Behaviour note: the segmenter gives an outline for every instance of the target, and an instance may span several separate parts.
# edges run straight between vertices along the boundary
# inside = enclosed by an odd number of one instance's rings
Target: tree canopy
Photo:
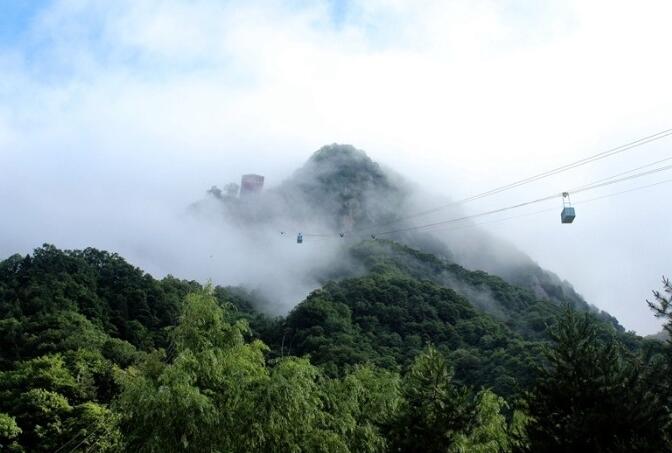
[[[285,317],[271,318],[258,311],[255,295],[238,288],[213,287],[170,277],[157,280],[116,255],[96,250],[63,251],[47,244],[27,257],[13,256],[0,263],[0,449],[8,451],[86,451],[379,452],[672,451],[670,440],[670,345],[625,333],[605,317],[576,305],[536,299],[531,293],[484,273],[471,272],[395,244],[363,244],[352,250],[368,270],[361,276],[332,280],[306,298]],[[480,306],[461,284],[487,292],[506,317]],[[669,281],[650,304],[656,314],[669,320]]]

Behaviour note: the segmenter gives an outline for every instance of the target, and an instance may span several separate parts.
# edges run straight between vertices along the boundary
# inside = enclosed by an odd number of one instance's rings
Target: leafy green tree
[[[475,420],[473,429],[467,434],[458,435],[455,451],[461,453],[508,453],[526,445],[524,430],[527,419],[521,411],[514,411],[509,422],[502,411],[508,408],[506,401],[489,390],[483,390],[477,396]]]
[[[196,379],[194,373],[184,369],[184,363],[192,357],[179,358],[174,365],[165,366],[155,355],[151,355],[140,369],[131,368],[120,377],[122,393],[114,409],[122,416],[121,425],[127,449],[140,452],[167,451],[196,451],[200,448],[206,448],[214,442],[207,436],[214,432],[217,420],[215,409],[209,397],[202,394],[195,384]]]
[[[22,428],[17,441],[28,450],[48,451],[55,449],[71,437],[87,431],[97,416],[100,425],[105,425],[105,432],[101,429],[90,440],[100,440],[99,450],[106,444],[115,445],[119,442],[104,441],[103,435],[115,437],[116,423],[108,409],[91,401],[97,399],[100,394],[100,387],[111,382],[111,364],[96,351],[86,350],[80,350],[59,354],[43,356],[18,363],[16,369],[0,373],[0,408],[14,416]]]
[[[35,388],[21,394],[17,403],[18,422],[22,426],[30,429],[25,429],[21,438],[21,444],[28,448],[40,451],[53,451],[60,445],[67,436],[65,422],[71,415],[73,409],[68,400],[62,394],[39,388]]]
[[[483,272],[473,272],[393,242],[368,241],[349,250],[350,258],[370,274],[329,282],[296,307],[287,318],[269,318],[258,312],[259,296],[237,288],[205,288],[170,276],[158,281],[115,254],[92,249],[68,251],[45,245],[28,257],[14,256],[0,262],[0,449],[11,451],[102,451],[361,452],[466,451],[472,452],[545,451],[669,451],[672,347],[620,332],[602,315],[584,326],[582,317],[561,321],[552,336],[554,345],[538,378],[534,372],[548,336],[547,329],[566,295],[556,291],[554,301],[540,300],[532,293]],[[649,306],[672,327],[672,289],[666,280]],[[524,411],[512,411],[500,396],[512,397],[531,387]],[[330,276],[350,275],[336,268]]]
[[[265,363],[266,346],[259,341],[244,342],[245,322],[227,323],[222,309],[208,290],[188,295],[178,325],[172,334],[176,356],[172,363],[165,363],[160,354],[153,354],[139,366],[120,373],[122,393],[115,406],[122,417],[122,427],[126,435],[127,448],[137,451],[228,451],[255,452],[278,451],[298,452],[305,451],[349,451],[341,434],[330,430],[319,385],[320,372],[305,359],[287,358],[279,360],[271,369]]]
[[[657,373],[653,363],[649,367],[627,354],[613,338],[601,339],[594,321],[587,314],[579,315],[569,308],[564,313],[551,333],[554,343],[547,353],[547,366],[541,369],[539,377],[527,401],[531,418],[528,430],[531,451],[562,452],[590,451],[595,452],[655,452],[670,451],[666,433],[670,425],[669,412],[665,405],[665,401],[652,385]]]
[[[429,347],[417,357],[402,382],[402,393],[404,400],[401,406],[400,417],[396,420],[392,434],[394,451],[411,452],[449,452],[455,449],[459,440],[470,432],[474,426],[476,407],[474,399],[467,388],[455,384],[452,380],[452,371],[443,355],[433,347]]]
[[[76,398],[80,396],[80,389],[76,380],[72,375],[61,355],[47,355],[19,363],[15,370],[0,373],[0,389],[5,397],[3,402],[9,402],[8,398],[13,395],[33,389],[39,388],[58,392],[70,398]]]
[[[23,450],[16,441],[16,438],[21,434],[22,430],[17,424],[14,418],[4,413],[0,413],[0,451],[18,452]]]
[[[60,445],[60,451],[78,451],[117,452],[122,451],[122,437],[118,425],[118,417],[109,409],[101,405],[91,402],[87,402],[73,408],[73,415],[64,423],[68,440]]]
[[[101,354],[107,359],[123,368],[125,368],[135,363],[140,360],[142,356],[133,345],[126,341],[115,338],[108,338],[102,346],[101,349]]]
[[[664,277],[662,278],[663,285],[663,291],[653,291],[654,300],[652,301],[647,300],[648,306],[653,310],[656,317],[665,319],[667,321],[664,327],[665,330],[668,334],[668,339],[672,342],[672,284],[668,278]]]
[[[325,383],[326,402],[325,408],[328,415],[328,424],[331,429],[342,434],[350,452],[382,452],[388,450],[387,431],[398,415],[402,401],[399,375],[394,372],[378,369],[370,365],[363,365],[354,367],[343,379],[331,379]]]
[[[256,413],[251,420],[256,433],[244,437],[255,440],[255,444],[249,444],[243,451],[284,451],[289,452],[318,451],[328,446],[324,451],[349,451],[342,436],[328,430],[326,424],[327,413],[323,409],[323,402],[318,380],[319,370],[311,365],[307,359],[283,358],[271,370],[269,377],[257,394],[250,394],[250,398],[256,408]]]
[[[259,341],[249,345],[243,343],[243,325],[230,325],[225,323],[222,311],[208,292],[188,295],[178,324],[172,335],[176,357],[172,363],[164,363],[159,353],[152,354],[138,367],[120,373],[121,395],[116,404],[117,411],[121,414],[128,448],[137,451],[208,451],[219,446],[225,450],[233,448],[233,440],[240,440],[239,432],[249,427],[242,421],[249,421],[254,408],[245,394],[246,388],[258,386],[268,376],[264,367],[263,346]]]
[[[328,376],[342,376],[349,365],[368,363],[392,370],[408,367],[429,342],[448,355],[454,367],[456,381],[478,387],[489,387],[499,394],[510,396],[518,393],[534,379],[533,365],[541,355],[539,343],[525,341],[502,323],[485,314],[478,312],[466,299],[455,292],[430,281],[419,281],[392,271],[329,283],[313,293],[287,316],[284,326],[286,335],[267,339],[276,353],[289,351],[297,355],[310,355],[311,362],[323,368]]]

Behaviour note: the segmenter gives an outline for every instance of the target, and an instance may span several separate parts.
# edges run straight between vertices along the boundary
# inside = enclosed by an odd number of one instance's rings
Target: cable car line
[[[78,433],[56,450],[55,449],[54,453],[57,453],[83,435],[87,435],[86,430],[92,427],[97,423],[97,420],[94,420],[91,424],[84,429],[79,429]]]
[[[412,226],[375,233],[378,236],[423,229],[431,228],[437,226],[445,225],[494,214],[542,202],[561,197],[568,192],[574,194],[592,190],[630,180],[672,169],[672,165],[667,165],[631,175],[617,178],[621,173],[594,182],[583,186],[580,186],[566,192],[557,193],[548,196],[509,206],[479,213],[427,224]],[[341,233],[328,235],[318,235],[323,238],[330,237],[334,238],[343,237]],[[346,237],[363,237],[368,235],[360,234],[347,234]],[[637,169],[634,169],[624,173],[629,173]],[[648,164],[643,167],[647,167],[654,164]],[[662,161],[669,160],[664,158]],[[639,190],[637,188],[630,190]],[[626,194],[627,191],[621,192]]]
[[[402,228],[382,232],[377,234],[380,236],[426,228],[441,225],[458,222],[470,219],[502,212],[553,199],[555,199],[562,194],[554,194],[545,197],[501,208],[470,215],[433,223]]]
[[[504,222],[509,220],[543,214],[544,213],[556,211],[558,207],[554,207],[541,210],[511,216],[488,221],[445,227],[434,228],[425,230],[427,232],[442,231],[448,230],[449,231],[472,228],[478,226]],[[578,201],[573,203],[575,205],[581,205],[629,193],[654,187],[665,184],[672,183],[672,178],[641,186],[592,198]],[[337,239],[337,236],[333,236],[329,239]]]
[[[440,206],[428,210],[422,211],[387,222],[369,227],[353,230],[352,233],[371,231],[377,227],[392,225],[402,221],[431,214],[440,211],[449,207],[473,201],[490,196],[519,187],[523,185],[579,167],[644,145],[667,137],[672,135],[672,129],[667,129],[654,134],[650,135],[628,143],[596,154],[579,160],[511,183]]]
[[[568,192],[573,193],[579,193],[588,190],[592,190],[601,187],[645,176],[663,171],[666,171],[672,169],[672,165],[666,165],[668,166],[659,167],[654,169],[628,176],[616,179],[606,178],[611,180],[604,182],[599,182],[605,180],[596,181],[590,184],[583,186],[578,187],[568,191]],[[619,175],[614,175],[614,178]]]
[[[104,427],[105,426],[100,426],[94,430],[90,433],[80,442],[73,448],[68,452],[71,453],[75,451],[82,445],[87,441],[91,439],[97,432],[101,431]]]
[[[670,179],[663,180],[656,183],[645,185],[622,191],[601,196],[586,200],[583,200],[573,204],[582,204],[591,202],[623,194],[640,190],[653,187],[667,183],[672,182],[672,178]]]
[[[666,137],[672,135],[672,129],[668,129],[658,133],[636,140],[627,144],[616,147],[562,166],[509,184],[465,199],[469,201],[478,199],[532,182],[572,169],[630,150],[661,139]]]
[[[402,232],[410,231],[448,224],[502,212],[549,200],[563,196],[563,192],[509,206],[479,213],[465,216],[457,218],[423,225],[418,225],[375,233],[379,236],[392,234]],[[596,182],[592,184],[569,191],[574,194],[599,188],[625,181],[672,169],[672,165],[668,165],[632,175],[600,183]]]
[[[596,183],[610,180],[615,178],[619,176],[625,175],[641,169],[647,168],[660,163],[672,160],[672,156],[671,156],[645,165],[628,170],[594,182],[590,184],[594,184]],[[580,186],[583,187],[585,186]]]
[[[646,189],[672,182],[672,178],[663,180],[656,183],[640,186],[634,188],[605,195],[585,200],[581,200],[572,204],[577,205],[581,205],[617,196],[628,193]],[[470,224],[467,224],[447,229],[450,230],[455,230],[469,228],[477,226],[501,222],[518,218],[532,216],[557,210],[557,207],[554,207],[527,213],[507,217],[494,220]],[[440,231],[446,228],[437,228],[426,231]]]
[[[487,191],[428,210],[398,218],[392,221],[353,230],[348,233],[341,231],[336,236],[342,238],[365,232],[373,234],[378,227],[392,225],[407,220],[440,211],[448,207],[470,202],[506,191],[560,173],[624,152],[667,137],[672,135],[672,129],[667,129],[617,147],[612,148],[579,160]],[[575,193],[584,191],[666,170],[672,168],[672,166],[661,167],[656,169],[622,178],[616,179],[620,176],[663,162],[672,160],[671,156],[594,182],[590,184],[578,187],[567,192]],[[524,206],[528,204],[546,201],[550,197],[544,198],[521,204],[482,213],[476,216],[487,215]],[[325,238],[335,237],[333,233],[300,233],[297,237],[297,243],[302,243],[304,237]],[[411,229],[422,228],[426,226],[415,226],[394,230],[377,234],[390,234]],[[436,222],[427,226],[439,225],[446,222]],[[553,198],[559,195],[549,196]]]

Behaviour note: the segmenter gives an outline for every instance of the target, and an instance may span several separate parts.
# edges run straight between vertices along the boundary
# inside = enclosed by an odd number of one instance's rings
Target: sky
[[[376,0],[312,1],[118,0],[111,2],[80,0],[0,0],[0,257],[27,252],[47,241],[63,248],[100,247],[116,251],[152,273],[202,278],[207,268],[188,276],[189,267],[163,264],[168,243],[180,242],[189,229],[171,229],[171,219],[212,185],[235,181],[244,173],[264,173],[268,185],[278,184],[323,144],[349,142],[431,192],[458,199],[532,175],[672,127],[672,62],[670,55],[672,5],[669,1],[535,0]],[[574,196],[578,217],[573,225],[560,225],[558,200],[518,211],[522,214],[556,206],[558,211],[485,224],[481,227],[529,254],[534,260],[570,282],[591,303],[613,314],[628,328],[647,335],[661,328],[644,303],[664,275],[672,276],[672,212],[669,208],[672,183],[583,204],[593,198],[665,180],[672,172],[662,173]],[[614,175],[672,155],[672,137],[464,206],[472,214],[533,199]]]

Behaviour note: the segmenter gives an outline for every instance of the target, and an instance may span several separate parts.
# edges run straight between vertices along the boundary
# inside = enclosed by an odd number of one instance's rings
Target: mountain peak
[[[302,173],[311,175],[320,179],[336,177],[343,182],[342,177],[350,182],[359,181],[374,181],[377,183],[387,183],[386,175],[379,165],[375,162],[362,150],[358,149],[351,145],[347,144],[335,144],[327,145],[322,147],[313,154],[301,170]]]
[[[345,144],[332,143],[332,144],[323,146],[310,157],[309,162],[315,163],[332,162],[336,163],[359,162],[372,162],[365,152],[349,144]]]
[[[302,168],[297,171],[290,180],[286,181],[281,190],[286,193],[299,194],[312,215],[322,219],[334,219],[326,222],[339,231],[349,231],[354,227],[372,223],[379,220],[389,220],[390,214],[396,212],[406,195],[398,181],[392,181],[387,173],[363,151],[351,145],[333,143],[322,147],[313,154]]]

